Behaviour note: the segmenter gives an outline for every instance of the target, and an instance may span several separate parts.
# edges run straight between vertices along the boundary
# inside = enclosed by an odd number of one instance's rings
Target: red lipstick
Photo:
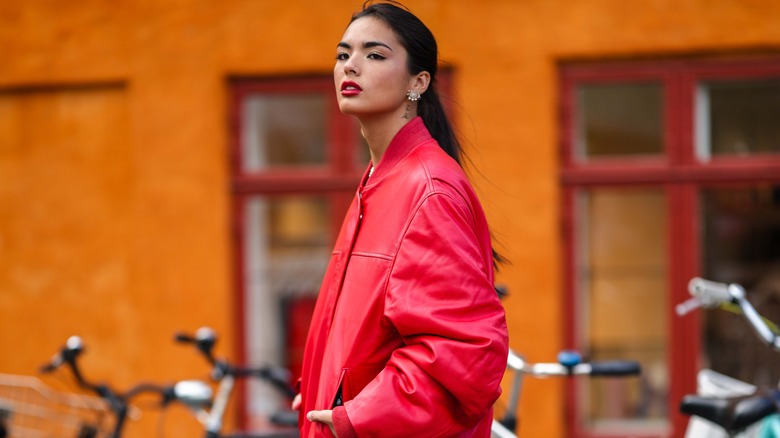
[[[341,85],[341,94],[344,96],[355,96],[361,93],[362,89],[357,83],[350,81],[344,81]]]

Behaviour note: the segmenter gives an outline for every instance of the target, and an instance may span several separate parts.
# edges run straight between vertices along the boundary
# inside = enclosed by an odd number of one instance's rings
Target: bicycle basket
[[[33,376],[0,374],[0,437],[15,438],[72,438],[99,438],[109,436],[113,419],[107,404],[98,397],[55,391]]]

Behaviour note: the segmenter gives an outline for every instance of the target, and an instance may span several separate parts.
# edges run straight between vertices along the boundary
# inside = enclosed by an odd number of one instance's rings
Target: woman
[[[369,4],[352,18],[337,49],[334,77],[340,111],[357,117],[370,149],[371,161],[344,222],[323,281],[307,339],[299,396],[293,405],[303,412],[299,421],[302,437],[427,436],[489,437],[493,405],[498,396],[507,356],[507,333],[504,312],[493,286],[493,255],[487,223],[476,196],[460,166],[460,148],[436,94],[437,48],[433,35],[416,16],[392,3]]]

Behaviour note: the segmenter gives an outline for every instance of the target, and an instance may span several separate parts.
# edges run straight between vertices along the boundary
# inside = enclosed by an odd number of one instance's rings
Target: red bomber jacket
[[[340,231],[320,291],[307,340],[302,371],[300,428],[302,437],[332,437],[328,426],[306,420],[307,411],[334,409],[334,424],[340,437],[489,437],[493,404],[500,394],[500,382],[506,366],[508,339],[504,310],[493,287],[492,249],[487,223],[476,195],[459,165],[440,148],[419,116],[400,129],[370,177],[366,171]]]

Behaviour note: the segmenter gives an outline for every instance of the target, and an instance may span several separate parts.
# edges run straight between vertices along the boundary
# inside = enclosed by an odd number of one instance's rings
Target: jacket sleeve
[[[456,194],[436,193],[425,199],[415,213],[405,234],[388,281],[385,300],[385,318],[398,332],[403,340],[403,346],[394,352],[384,369],[351,401],[345,404],[346,412],[352,425],[359,436],[406,436],[415,431],[425,430],[427,436],[449,436],[472,427],[487,415],[500,394],[500,382],[505,370],[508,344],[504,310],[493,287],[493,270],[489,234],[481,216],[476,217],[464,199]]]

